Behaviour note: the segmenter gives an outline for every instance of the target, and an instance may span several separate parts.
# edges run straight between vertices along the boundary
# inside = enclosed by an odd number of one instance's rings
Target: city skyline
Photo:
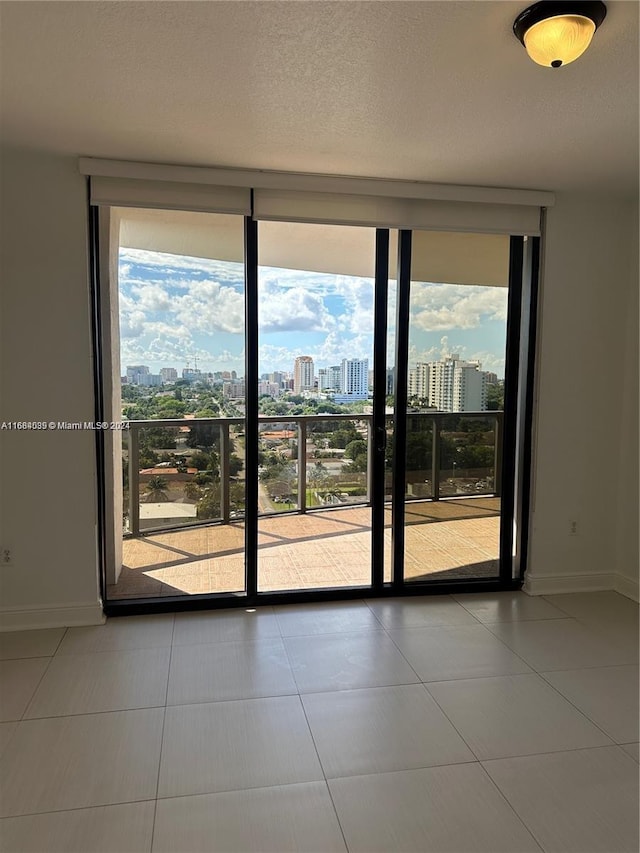
[[[180,373],[188,364],[192,369],[196,359],[202,372],[233,371],[244,375],[244,273],[242,264],[158,253],[136,249],[120,249],[119,274],[122,373],[128,365],[147,364],[154,373],[171,366]],[[318,369],[340,364],[343,358],[373,360],[373,280],[359,277],[261,267],[259,273],[259,372],[292,371],[295,358],[301,354],[310,355]],[[507,288],[412,282],[409,364],[435,360],[454,351],[466,360],[479,360],[485,369],[504,377],[504,351],[507,298]],[[389,303],[388,368],[393,366],[394,287],[392,283]]]

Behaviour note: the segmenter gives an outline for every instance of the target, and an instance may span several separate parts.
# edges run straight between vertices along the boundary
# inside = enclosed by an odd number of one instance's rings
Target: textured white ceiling
[[[608,2],[608,16],[588,52],[578,62],[556,71],[533,64],[511,32],[512,21],[527,2],[403,2],[340,0],[336,2],[239,2],[1,2],[2,66],[2,135],[8,144],[97,157],[188,164],[231,166],[554,190],[637,192],[638,146],[638,2]]]

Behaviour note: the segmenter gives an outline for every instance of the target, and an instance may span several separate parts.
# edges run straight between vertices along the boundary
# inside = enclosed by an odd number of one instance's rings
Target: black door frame
[[[293,603],[356,599],[364,597],[390,597],[520,589],[526,565],[531,452],[531,408],[533,404],[533,374],[540,240],[529,238],[526,262],[524,256],[525,237],[510,237],[509,288],[502,481],[500,561],[500,576],[493,578],[437,580],[406,583],[403,577],[407,382],[412,230],[398,230],[394,437],[392,467],[392,583],[384,583],[385,450],[386,444],[386,361],[389,249],[389,229],[376,229],[374,317],[374,369],[372,481],[372,569],[370,586],[258,593],[258,394],[246,396],[246,432],[245,591],[159,598],[104,600],[104,612],[110,616]],[[244,219],[245,251],[245,331],[246,351],[245,388],[258,387],[258,221],[248,215]],[[97,264],[92,264],[93,335],[96,348],[101,353],[99,318],[100,271]],[[521,357],[526,360],[525,429],[519,438],[517,432],[519,370]],[[513,514],[517,502],[523,523],[517,537],[520,550],[518,573],[513,572]],[[527,341],[521,337],[523,281],[526,272],[531,303],[527,307]],[[521,471],[519,495],[514,490],[517,443],[525,464]],[[103,402],[100,358],[94,359],[96,399]],[[97,239],[97,217],[90,216],[90,244],[93,257]],[[99,503],[101,537],[107,529],[103,499]],[[102,589],[106,591],[104,546],[100,548]],[[98,470],[104,472],[104,447],[97,444]],[[101,493],[104,486],[104,477],[98,479]]]

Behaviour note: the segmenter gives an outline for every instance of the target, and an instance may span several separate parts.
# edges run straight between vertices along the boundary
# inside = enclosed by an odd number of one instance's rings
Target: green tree
[[[368,459],[367,442],[360,438],[352,441],[345,447],[345,457],[353,461],[345,468],[349,472],[366,472],[368,465]]]
[[[244,466],[243,460],[235,454],[231,454],[229,460],[229,475],[232,477],[236,477],[242,470]]]
[[[139,430],[139,444],[140,448],[161,449],[175,449],[176,443],[177,432],[176,428],[164,427],[144,427]]]
[[[464,468],[471,469],[489,468],[493,466],[494,462],[494,450],[493,446],[479,445],[468,445],[460,448],[458,455],[457,464]]]
[[[335,431],[329,438],[329,446],[333,448],[345,448],[351,442],[362,437],[351,423]]]
[[[221,514],[220,507],[220,502],[218,489],[207,489],[198,502],[196,508],[196,517],[199,519],[219,518]]]
[[[195,468],[199,471],[204,471],[209,467],[210,461],[210,455],[201,451],[197,451],[189,457],[189,467]]]
[[[218,424],[199,424],[195,422],[190,427],[189,434],[186,439],[187,446],[191,448],[211,448],[219,446],[220,438],[220,430]]]
[[[195,481],[190,481],[185,484],[183,492],[184,491],[185,497],[186,497],[190,500],[199,500],[202,496],[202,490]]]
[[[164,502],[168,501],[168,481],[163,476],[155,476],[150,478],[146,486],[149,501],[154,502]]]
[[[497,383],[487,385],[487,409],[491,411],[500,411],[504,410],[504,380],[501,380]]]
[[[165,398],[160,398],[157,404],[157,411],[160,417],[165,418],[179,418],[185,413],[186,407],[185,403],[171,397],[163,397]]]
[[[141,469],[152,468],[156,465],[159,460],[158,454],[147,448],[140,448],[139,453],[139,465]]]
[[[309,486],[314,489],[321,490],[329,486],[331,479],[328,469],[323,463],[317,462],[307,471],[307,478]]]

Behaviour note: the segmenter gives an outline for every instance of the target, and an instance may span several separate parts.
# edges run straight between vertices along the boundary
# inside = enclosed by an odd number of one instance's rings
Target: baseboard
[[[532,596],[580,592],[615,591],[635,601],[640,601],[640,592],[638,580],[627,577],[617,573],[601,573],[599,574],[542,576],[531,576],[527,574],[523,585],[523,591]]]
[[[523,590],[530,595],[543,595],[567,593],[615,590],[617,574],[611,573],[572,575],[531,576],[527,572],[523,586]]]
[[[615,590],[619,593],[637,602],[640,602],[640,585],[638,579],[633,579],[616,573],[615,578]]]
[[[0,609],[0,632],[66,627],[87,626],[103,624],[105,620],[101,601],[89,604],[72,604],[24,608]]]

